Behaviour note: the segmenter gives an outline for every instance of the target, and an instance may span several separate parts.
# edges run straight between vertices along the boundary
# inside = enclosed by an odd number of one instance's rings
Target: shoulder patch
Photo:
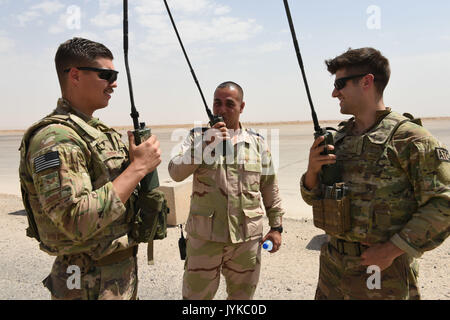
[[[37,157],[34,159],[35,173],[38,173],[50,168],[58,167],[60,166],[60,162],[59,155],[58,151],[53,151]]]
[[[450,155],[448,150],[443,148],[435,148],[435,150],[437,158],[441,161],[450,162]]]
[[[54,190],[60,188],[60,181],[59,172],[56,171],[46,175],[40,178],[41,182],[40,184],[42,187],[41,192],[46,193]]]

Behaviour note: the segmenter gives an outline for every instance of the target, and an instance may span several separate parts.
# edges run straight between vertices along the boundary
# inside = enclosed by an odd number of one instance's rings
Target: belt
[[[115,252],[105,257],[100,259],[101,260],[94,261],[94,265],[98,267],[106,266],[109,265],[121,262],[122,261],[131,257],[135,257],[137,255],[138,249],[138,245],[131,247],[121,251]]]
[[[368,246],[363,245],[359,242],[350,242],[340,239],[332,237],[330,237],[328,242],[330,246],[341,254],[349,255],[354,256],[360,256],[361,254]]]

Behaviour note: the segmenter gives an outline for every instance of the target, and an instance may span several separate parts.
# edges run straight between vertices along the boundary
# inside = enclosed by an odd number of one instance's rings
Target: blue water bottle
[[[271,251],[273,247],[273,244],[271,240],[267,240],[263,243],[262,247],[264,247],[262,248],[268,251]]]

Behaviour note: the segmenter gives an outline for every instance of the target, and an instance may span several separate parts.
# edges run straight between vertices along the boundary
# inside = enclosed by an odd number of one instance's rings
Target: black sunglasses
[[[76,69],[88,71],[98,72],[98,75],[100,79],[108,81],[110,83],[116,82],[119,71],[108,69],[104,69],[92,67],[76,67]],[[71,68],[67,68],[69,69],[64,70],[64,72],[69,72]]]
[[[363,77],[367,75],[368,74],[361,74],[357,75],[354,75],[346,77],[343,77],[335,80],[334,85],[334,86],[336,89],[337,90],[341,90],[345,87],[348,80],[360,77]]]

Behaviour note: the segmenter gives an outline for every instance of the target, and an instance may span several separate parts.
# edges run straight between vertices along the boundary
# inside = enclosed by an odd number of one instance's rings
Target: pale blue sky
[[[289,0],[315,106],[320,119],[343,119],[347,117],[340,114],[337,100],[331,98],[333,79],[325,69],[324,60],[342,53],[349,47],[373,46],[379,49],[390,59],[392,71],[391,81],[385,93],[385,103],[400,112],[409,112],[421,117],[438,116],[449,116],[450,85],[448,79],[450,72],[450,0],[421,1],[385,0],[361,1],[311,1]],[[178,27],[208,102],[212,106],[213,89],[222,81],[232,80],[241,84],[245,92],[246,108],[241,119],[245,121],[277,121],[310,120],[310,111],[294,51],[282,0],[168,0]],[[120,71],[118,86],[108,107],[94,114],[111,125],[130,125],[128,91],[123,60],[122,37],[122,0],[48,0],[28,1],[0,0],[0,67],[3,75],[0,79],[2,115],[0,119],[0,129],[23,129],[52,110],[60,93],[53,61],[58,45],[73,36],[81,36],[104,43],[114,52],[116,69]],[[178,44],[161,0],[130,0],[130,60],[136,102],[142,121],[152,124],[192,123],[207,120],[200,97]],[[373,22],[373,12],[366,12],[371,5],[380,9],[380,29],[369,29],[366,23]],[[80,10],[80,19],[76,20],[76,8]]]

